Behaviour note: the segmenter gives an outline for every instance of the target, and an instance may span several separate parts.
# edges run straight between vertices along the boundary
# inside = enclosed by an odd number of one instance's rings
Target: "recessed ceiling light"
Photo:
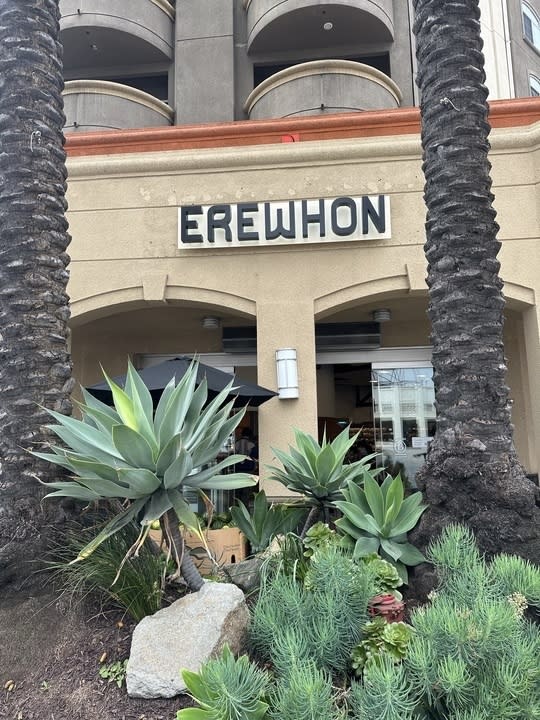
[[[333,23],[328,21],[323,24],[323,28],[325,31],[329,31],[333,29]]]

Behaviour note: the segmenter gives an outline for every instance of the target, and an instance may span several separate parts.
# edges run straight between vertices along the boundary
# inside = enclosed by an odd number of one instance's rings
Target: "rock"
[[[258,588],[260,584],[260,569],[264,559],[258,556],[237,563],[224,565],[221,570],[226,578],[237,586],[247,594]]]
[[[205,661],[220,652],[226,642],[235,655],[240,653],[244,647],[249,619],[249,612],[245,603],[243,592],[233,584],[206,582],[199,592],[190,594],[152,615],[144,618],[137,626],[133,634],[130,657],[127,665],[126,680],[128,696],[143,698],[172,697],[187,690],[179,670],[184,668],[197,672]]]

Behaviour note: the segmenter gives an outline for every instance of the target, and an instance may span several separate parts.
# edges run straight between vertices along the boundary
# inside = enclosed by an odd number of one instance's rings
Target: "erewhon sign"
[[[266,246],[288,244],[332,242],[340,242],[352,240],[387,239],[391,237],[390,216],[390,200],[388,195],[348,197],[262,202],[244,202],[235,204],[191,205],[178,207],[179,230],[178,235],[178,248],[193,249],[262,245]]]

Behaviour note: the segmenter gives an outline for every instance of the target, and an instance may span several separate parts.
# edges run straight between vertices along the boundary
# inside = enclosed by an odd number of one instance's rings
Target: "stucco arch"
[[[334,313],[363,302],[373,302],[402,295],[427,295],[427,287],[423,281],[423,265],[419,264],[405,266],[405,273],[370,279],[322,295],[314,299],[314,320],[319,321]],[[535,289],[507,279],[504,284],[504,294],[509,308],[515,310],[523,310],[536,306]]]
[[[211,310],[225,309],[243,317],[252,318],[256,317],[256,304],[254,300],[223,291],[175,285],[165,285],[160,293],[159,284],[150,284],[112,289],[72,300],[71,307],[71,327],[77,327],[101,318],[120,313],[158,305],[183,303],[193,306],[203,306]]]
[[[338,289],[314,299],[314,312],[315,320],[319,321],[334,313],[365,301],[372,301],[406,294],[411,291],[411,285],[407,274],[403,274],[367,280],[350,286]]]

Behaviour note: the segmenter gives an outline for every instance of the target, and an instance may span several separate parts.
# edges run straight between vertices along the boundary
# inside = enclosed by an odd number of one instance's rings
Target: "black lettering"
[[[259,241],[259,235],[257,231],[247,231],[246,228],[253,228],[254,222],[254,217],[246,217],[245,213],[256,212],[258,211],[258,203],[239,203],[237,206],[237,217],[238,239],[240,241]]]
[[[352,235],[357,227],[357,211],[356,204],[352,198],[346,197],[341,197],[333,200],[331,207],[331,221],[332,231],[335,235],[342,236]],[[338,220],[338,212],[340,208],[348,208],[350,216],[350,221],[348,225],[339,225]]]
[[[271,203],[264,203],[265,225],[265,236],[266,240],[273,240],[279,237],[290,239],[294,239],[296,234],[295,221],[295,214],[294,201],[288,202],[289,210],[288,227],[285,227],[283,208],[276,208],[276,218],[274,229],[271,224]]]
[[[381,194],[378,198],[378,212],[374,207],[369,197],[365,196],[362,197],[362,234],[368,234],[369,228],[369,219],[372,222],[376,230],[380,233],[384,233],[386,230],[385,203],[385,196]]]
[[[180,238],[182,243],[203,243],[203,236],[198,233],[190,233],[190,230],[198,230],[199,228],[198,220],[189,218],[190,215],[203,215],[202,207],[199,204],[194,206],[189,206],[181,207],[180,220],[180,227],[181,233]]]
[[[319,212],[311,214],[308,211],[308,201],[303,199],[301,203],[302,211],[302,232],[303,238],[308,238],[309,235],[308,230],[308,225],[316,223],[320,225],[320,232],[319,230],[320,237],[325,237],[326,233],[324,207],[324,199],[318,200],[319,206]]]
[[[218,229],[223,230],[226,242],[232,242],[232,235],[230,226],[231,218],[231,209],[230,205],[216,205],[209,208],[207,218],[208,240],[209,243],[215,243],[215,230]]]

